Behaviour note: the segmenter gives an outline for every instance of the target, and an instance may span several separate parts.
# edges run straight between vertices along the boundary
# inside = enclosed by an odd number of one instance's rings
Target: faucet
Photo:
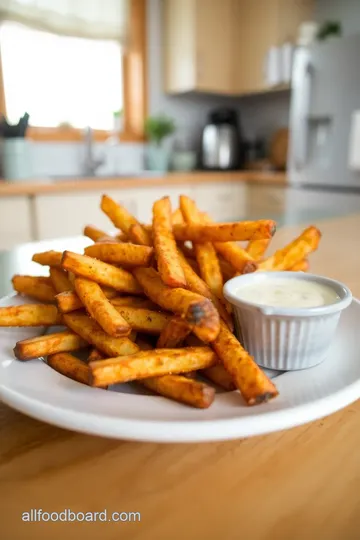
[[[85,149],[84,172],[84,176],[95,176],[96,171],[105,161],[104,157],[98,158],[96,159],[93,154],[93,143],[92,128],[89,126],[87,126],[84,131],[84,145]]]

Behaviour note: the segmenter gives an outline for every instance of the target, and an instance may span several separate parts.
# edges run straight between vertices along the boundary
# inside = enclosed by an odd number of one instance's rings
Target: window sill
[[[52,128],[30,127],[27,134],[27,138],[34,141],[43,142],[83,142],[83,132],[81,129],[69,128]],[[145,137],[141,134],[134,133],[124,131],[118,135],[119,142],[145,142]],[[93,130],[93,140],[99,142],[104,142],[113,134],[109,131],[101,130]]]

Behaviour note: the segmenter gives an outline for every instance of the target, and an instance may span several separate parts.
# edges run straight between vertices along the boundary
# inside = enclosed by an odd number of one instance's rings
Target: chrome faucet
[[[92,128],[89,126],[87,126],[84,131],[84,146],[85,150],[84,169],[84,176],[95,176],[96,171],[105,161],[104,157],[95,158],[93,154],[93,139]]]

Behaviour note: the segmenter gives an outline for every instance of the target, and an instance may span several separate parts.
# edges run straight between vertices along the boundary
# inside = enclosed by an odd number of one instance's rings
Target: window
[[[88,125],[95,129],[95,137],[100,140],[107,137],[114,124],[114,113],[123,109],[123,131],[121,138],[127,140],[140,140],[143,136],[143,123],[145,115],[145,79],[146,75],[145,56],[145,0],[131,0],[129,48],[123,52],[118,41],[105,41],[62,36],[43,31],[36,30],[18,23],[5,21],[0,28],[0,38],[2,78],[0,86],[0,112],[5,112],[9,122],[14,123],[27,111],[30,115],[30,136],[35,139],[48,140],[78,140],[81,136],[81,129]]]

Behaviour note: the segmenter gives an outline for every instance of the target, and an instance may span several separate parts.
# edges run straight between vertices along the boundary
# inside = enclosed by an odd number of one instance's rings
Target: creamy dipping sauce
[[[341,299],[338,295],[331,287],[316,282],[298,278],[294,279],[287,279],[276,278],[272,279],[267,279],[261,282],[241,287],[236,290],[236,296],[242,300],[268,306],[306,308],[323,306],[335,303]]]

